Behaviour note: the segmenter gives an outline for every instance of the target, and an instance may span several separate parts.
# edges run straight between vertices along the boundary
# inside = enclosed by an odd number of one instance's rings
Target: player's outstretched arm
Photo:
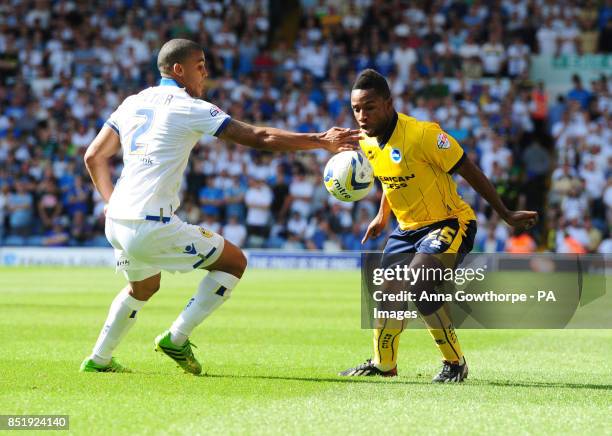
[[[506,208],[498,194],[495,188],[483,172],[466,156],[461,164],[457,169],[457,172],[473,187],[510,226],[520,228],[527,229],[535,225],[538,219],[538,214],[534,211],[511,211]]]
[[[118,152],[121,146],[118,134],[112,129],[105,124],[99,133],[87,149],[84,157],[85,165],[89,173],[96,188],[99,192],[106,203],[109,201],[114,188],[111,176],[111,171],[108,164],[108,160]]]
[[[297,133],[275,128],[253,126],[237,120],[232,119],[219,136],[220,139],[238,143],[259,149],[271,151],[292,151],[323,148],[333,153],[356,149],[358,140],[360,139],[359,130],[353,130],[346,128],[333,127],[325,132],[319,133]]]

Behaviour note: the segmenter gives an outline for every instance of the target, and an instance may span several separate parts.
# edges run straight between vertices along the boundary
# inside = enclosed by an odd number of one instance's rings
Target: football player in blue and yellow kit
[[[504,206],[494,187],[481,171],[467,156],[457,141],[442,130],[437,123],[420,121],[395,111],[388,84],[383,76],[373,70],[365,70],[357,78],[351,92],[351,103],[354,115],[365,137],[359,143],[384,189],[379,212],[370,224],[362,241],[378,236],[386,226],[392,211],[399,224],[389,237],[384,250],[385,255],[396,253],[416,253],[410,265],[430,265],[434,256],[443,253],[454,254],[457,262],[472,249],[476,230],[476,218],[472,209],[458,194],[452,176],[455,172],[461,175],[511,227],[528,228],[537,222],[537,213],[532,211],[510,211]],[[451,321],[442,302],[415,304],[443,356],[443,369],[432,381],[437,382],[459,382],[468,376],[467,366]],[[386,324],[374,330],[374,356],[362,364],[339,373],[345,376],[397,376],[397,358],[401,328],[386,328]]]

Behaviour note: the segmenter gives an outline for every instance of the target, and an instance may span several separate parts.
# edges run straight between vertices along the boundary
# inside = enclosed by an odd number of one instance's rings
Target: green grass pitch
[[[612,409],[612,330],[460,330],[458,334],[470,366],[470,378],[462,385],[430,385],[430,379],[439,368],[439,356],[426,330],[411,330],[403,334],[399,360],[399,378],[341,379],[336,373],[371,356],[371,332],[360,328],[359,273],[353,272],[250,270],[229,301],[194,332],[192,339],[207,376],[195,377],[181,373],[170,360],[153,351],[153,338],[170,325],[193,292],[202,274],[163,275],[162,288],[138,315],[138,321],[114,355],[135,374],[79,374],[80,361],[90,352],[114,295],[123,285],[123,278],[108,269],[64,268],[0,268],[0,414],[70,414],[70,431],[79,434],[204,434],[221,431],[225,434],[374,434],[436,434],[549,433],[610,434]]]

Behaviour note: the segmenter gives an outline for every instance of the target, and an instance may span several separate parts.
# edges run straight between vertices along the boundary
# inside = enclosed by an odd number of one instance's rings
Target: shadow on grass
[[[515,381],[517,382],[509,381],[505,382],[495,381],[485,381],[483,380],[481,384],[487,384],[492,386],[507,387],[517,387],[540,388],[584,389],[607,390],[612,390],[612,385],[606,384],[593,384],[569,383],[555,382],[551,383],[541,382],[525,382]]]
[[[427,385],[431,383],[427,381],[421,381],[415,380],[411,381],[407,380],[400,380],[392,378],[374,377],[302,377],[280,376],[256,375],[242,375],[220,374],[203,374],[199,377],[210,378],[245,378],[252,379],[273,380],[298,381],[324,383],[374,383],[397,384],[422,385]]]
[[[198,377],[211,378],[232,378],[236,379],[243,378],[251,379],[272,380],[297,381],[321,383],[378,383],[391,384],[414,385],[433,385],[429,380],[404,380],[393,378],[388,379],[376,377],[367,377],[363,378],[359,377],[300,377],[259,375],[206,374],[203,374]],[[476,379],[464,382],[466,386],[488,386],[501,387],[524,388],[584,389],[607,390],[612,390],[612,385],[606,384],[591,384],[569,383],[556,382],[552,383],[542,382],[500,381]]]

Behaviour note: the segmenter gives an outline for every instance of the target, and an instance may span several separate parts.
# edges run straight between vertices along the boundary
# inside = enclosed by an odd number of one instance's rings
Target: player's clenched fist
[[[536,224],[538,220],[538,216],[537,212],[533,211],[511,211],[503,217],[507,224],[513,227],[521,229],[528,229],[532,227]]]

